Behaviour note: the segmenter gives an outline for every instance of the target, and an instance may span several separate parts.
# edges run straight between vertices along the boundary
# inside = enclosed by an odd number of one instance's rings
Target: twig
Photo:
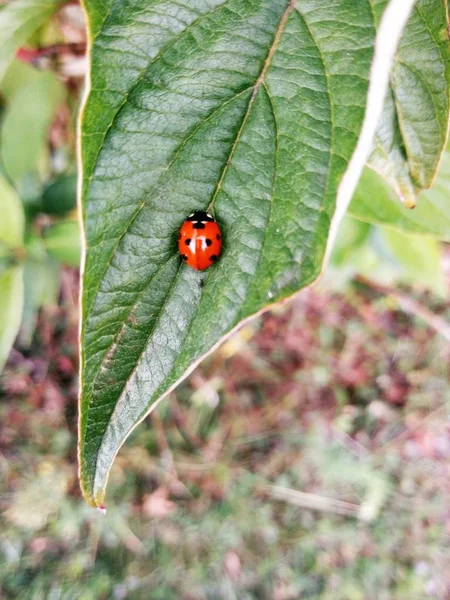
[[[363,276],[359,275],[355,279],[364,285],[373,289],[385,295],[393,297],[404,311],[420,318],[430,327],[450,343],[450,324],[441,317],[437,315],[408,295],[391,287],[371,280]]]
[[[413,427],[407,428],[374,451],[375,456],[384,455],[386,451],[391,449],[417,432],[424,428],[426,424],[435,419],[437,415],[448,410],[448,402],[444,402],[441,406],[431,412],[422,419]]]
[[[274,485],[262,485],[256,491],[275,500],[284,501],[292,505],[312,510],[356,518],[362,520],[366,520],[362,514],[360,505],[299,491]]]
[[[173,421],[178,431],[188,446],[189,451],[198,453],[199,449],[202,445],[202,440],[195,434],[188,433],[186,430],[186,418],[183,410],[179,403],[175,394],[170,395],[170,403]]]
[[[359,459],[367,459],[371,457],[371,452],[364,446],[359,442],[343,431],[339,430],[335,425],[331,424],[331,432],[334,439],[344,448],[352,453],[352,455]]]
[[[174,478],[178,480],[178,478],[172,452],[166,436],[164,425],[157,410],[153,410],[149,416],[155,431],[156,440],[161,458],[166,464],[169,472]]]

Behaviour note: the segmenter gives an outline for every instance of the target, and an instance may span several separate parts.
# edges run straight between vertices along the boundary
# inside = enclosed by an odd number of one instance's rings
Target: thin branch
[[[418,317],[423,320],[426,324],[449,342],[450,342],[450,323],[438,315],[434,313],[407,294],[389,286],[379,283],[362,276],[357,276],[356,280],[364,285],[373,289],[385,295],[387,295],[395,299],[403,310]]]
[[[311,510],[330,513],[365,520],[360,505],[299,491],[274,485],[263,485],[258,488],[257,492],[274,500],[284,501],[292,505]]]

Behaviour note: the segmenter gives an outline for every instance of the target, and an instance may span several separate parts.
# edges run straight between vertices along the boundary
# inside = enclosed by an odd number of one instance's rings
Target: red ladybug
[[[178,240],[178,246],[181,257],[192,268],[199,271],[204,270],[211,266],[219,257],[222,243],[221,232],[217,223],[211,215],[201,210],[190,215],[180,228]]]

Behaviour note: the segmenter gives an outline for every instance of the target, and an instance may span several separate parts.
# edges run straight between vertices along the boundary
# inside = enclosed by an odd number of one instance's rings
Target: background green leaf
[[[342,222],[325,279],[326,287],[336,290],[343,290],[355,276],[362,276],[366,281],[394,287],[401,283],[434,293],[442,299],[448,299],[449,294],[443,270],[443,244],[429,236],[417,235],[380,225],[373,225],[347,215]]]
[[[23,245],[24,227],[24,215],[21,202],[16,192],[7,181],[0,173],[0,189],[1,207],[0,230],[0,241],[10,248],[18,248]]]
[[[62,2],[64,0],[13,0],[0,9],[0,81],[6,70],[13,59],[16,51],[20,47],[43,25],[44,25]]]
[[[75,209],[77,200],[76,198],[77,176],[75,175],[63,175],[52,181],[47,185],[43,193],[42,202],[42,209],[44,213],[55,215],[63,215]]]
[[[38,315],[41,309],[57,305],[60,289],[60,275],[61,267],[59,263],[42,254],[41,260],[38,256],[31,256],[25,261],[23,269],[24,289],[24,297],[22,317],[22,323],[19,338],[21,347],[28,347],[32,344],[33,338],[35,332]]]
[[[355,260],[371,233],[371,227],[368,223],[346,216],[341,223],[336,241],[333,250],[331,262],[334,266],[350,265],[354,266]]]
[[[80,233],[78,221],[69,220],[53,224],[46,229],[44,233],[44,244],[47,251],[50,255],[63,263],[74,266],[79,266],[81,250],[80,249]]]
[[[9,66],[2,79],[0,82],[0,91],[3,99],[8,103],[10,103],[17,92],[31,82],[40,77],[41,73],[38,69],[29,64],[17,59],[14,59]]]
[[[9,176],[18,186],[26,174],[35,171],[41,158],[45,156],[48,140],[48,131],[57,109],[65,97],[65,90],[54,74],[47,72],[36,72],[27,85],[19,87],[16,93],[12,96],[2,122],[0,134],[1,156],[4,167]],[[29,102],[31,97],[34,102]]]
[[[23,298],[23,270],[21,266],[16,266],[9,269],[0,276],[0,372],[2,371],[20,327],[22,314]]]
[[[442,253],[440,243],[433,239],[408,234],[388,228],[383,228],[382,234],[387,243],[387,247],[395,262],[397,262],[403,273],[399,279],[408,282],[418,283],[434,292],[438,295],[444,298],[446,297],[446,287],[444,275],[441,266]]]
[[[369,161],[370,166],[383,175],[407,206],[414,205],[418,192],[430,187],[437,169],[447,138],[450,85],[450,48],[444,3],[433,0],[416,0],[415,6],[399,44],[397,55],[392,71],[390,85]],[[386,0],[371,0],[377,20],[381,17],[382,9],[386,4]]]
[[[420,194],[416,207],[412,210],[407,208],[399,202],[395,192],[381,176],[369,168],[365,168],[349,208],[349,214],[365,222],[384,225],[407,232],[426,235],[445,241],[450,241],[450,203],[449,199],[450,181],[450,155],[445,153],[439,169],[437,177],[431,189]]]
[[[0,175],[0,193],[2,214],[0,220],[0,373],[3,368],[20,327],[23,301],[23,270],[21,266],[13,266],[16,257],[9,251],[16,251],[23,246],[24,226],[24,215],[21,203],[17,194],[2,175]]]

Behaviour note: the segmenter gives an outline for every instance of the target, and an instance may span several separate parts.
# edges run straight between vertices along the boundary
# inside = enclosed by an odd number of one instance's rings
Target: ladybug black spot
[[[221,238],[220,234],[218,234],[217,233],[216,238],[219,242],[221,239]]]
[[[184,254],[182,255],[181,256],[184,261],[186,261],[188,260],[188,256]]]
[[[209,239],[204,240],[206,241],[206,244],[209,248],[212,244],[212,241],[213,240]]]
[[[215,262],[217,260],[218,256],[214,254],[215,255],[211,255],[210,257],[210,261],[212,262]]]
[[[205,223],[201,222],[194,222],[193,224],[193,228],[196,229],[205,229]]]
[[[190,245],[191,241],[191,240],[189,237],[188,239],[186,239],[185,243],[188,247]]]

